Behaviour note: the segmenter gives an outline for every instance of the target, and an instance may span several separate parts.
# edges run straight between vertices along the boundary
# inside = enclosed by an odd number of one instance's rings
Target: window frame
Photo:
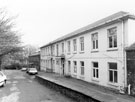
[[[92,62],[92,78],[98,80],[99,78],[99,63],[97,61],[93,61],[95,62]],[[94,63],[97,63],[98,65],[98,67],[94,67]],[[97,73],[98,73],[98,74],[97,75]]]
[[[62,42],[62,53],[64,53],[64,42]]]
[[[118,63],[114,62],[108,62],[108,78],[108,82],[112,84],[117,84],[118,82]],[[117,68],[115,69],[110,69],[110,65],[109,64],[116,64]],[[113,76],[112,77],[112,81],[110,81],[110,71],[111,71]],[[115,79],[115,74],[114,76],[115,72],[117,72],[117,77]]]
[[[92,50],[98,50],[99,48],[99,42],[98,37],[98,33],[97,32],[92,34],[91,35],[92,46]],[[96,38],[94,38],[95,35]]]
[[[70,53],[71,51],[71,42],[69,41],[67,41],[67,52]]]
[[[77,73],[77,61],[73,61],[73,63],[74,73]],[[75,63],[76,63],[76,64],[75,65]]]
[[[72,61],[68,60],[68,72],[71,73],[71,62]]]
[[[107,42],[108,46],[107,44],[109,50],[110,49],[117,49],[118,45],[117,34],[117,27],[115,26],[116,27],[112,27],[108,29],[107,30],[107,36],[108,44]],[[110,31],[115,29],[116,30],[115,33],[111,34],[110,32],[112,32]],[[112,40],[111,44],[112,46],[110,48],[110,38],[111,36]],[[116,41],[116,47],[115,44],[115,39]]]
[[[84,36],[80,37],[79,41],[80,39],[80,52],[84,52],[84,44],[85,46],[84,41]]]
[[[77,39],[73,39],[73,51],[74,53],[77,52]]]
[[[57,53],[56,53],[58,57],[59,55],[59,44],[56,44],[56,49]]]
[[[84,76],[85,72],[85,67],[84,68],[85,65],[84,61],[80,61],[80,75],[83,76]],[[82,66],[82,62],[84,65],[84,66]]]

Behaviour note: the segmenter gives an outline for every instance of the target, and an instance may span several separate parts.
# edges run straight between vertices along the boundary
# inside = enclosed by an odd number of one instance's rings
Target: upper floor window
[[[74,52],[77,51],[77,42],[75,38],[73,41],[73,50]]]
[[[55,55],[55,46],[53,44],[52,49],[52,55]]]
[[[69,53],[70,51],[70,41],[66,42],[69,44],[67,44],[68,50]]]
[[[115,26],[114,28],[108,29],[108,47],[111,48],[116,48],[117,46],[117,28]]]
[[[95,50],[93,49],[98,49],[98,33],[94,33],[96,34],[92,34],[92,49]]]
[[[80,51],[84,51],[84,37],[80,37]]]
[[[62,52],[64,52],[64,43],[62,43]]]
[[[59,54],[59,45],[57,43],[56,47],[57,53],[57,57]]]
[[[80,68],[81,72],[81,75],[84,75],[84,61],[80,61],[80,66],[81,70]]]
[[[109,67],[109,82],[113,83],[117,83],[118,81],[118,76],[117,63],[108,63]]]

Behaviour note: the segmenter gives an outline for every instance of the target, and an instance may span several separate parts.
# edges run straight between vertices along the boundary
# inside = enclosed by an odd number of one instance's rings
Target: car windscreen
[[[36,69],[34,68],[29,69],[32,71],[36,71]]]

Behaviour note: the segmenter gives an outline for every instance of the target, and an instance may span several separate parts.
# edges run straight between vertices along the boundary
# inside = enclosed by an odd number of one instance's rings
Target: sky
[[[11,16],[17,16],[16,21],[15,19],[17,29],[21,32],[21,39],[24,45],[30,44],[31,45],[35,45],[40,47],[62,36],[72,32],[78,29],[94,22],[110,15],[117,12],[122,11],[130,12],[131,14],[135,14],[135,0],[0,0],[0,8],[6,8],[8,12],[9,12]]]

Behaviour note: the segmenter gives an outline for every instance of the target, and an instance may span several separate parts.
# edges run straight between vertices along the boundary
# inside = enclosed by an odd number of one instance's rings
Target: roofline
[[[128,13],[122,16],[120,16],[116,18],[109,20],[97,25],[97,26],[92,27],[80,32],[75,34],[76,35],[72,35],[68,37],[58,40],[56,38],[56,42],[55,40],[41,47],[40,48],[40,49],[46,47],[55,43],[57,43],[61,41],[66,40],[75,36],[76,36],[86,33],[84,32],[88,32],[94,30],[98,28],[100,28],[107,25],[108,24],[113,23],[111,22],[119,21],[119,22],[125,19],[131,19],[135,20],[135,16]],[[74,32],[77,31],[76,29]],[[82,28],[84,28],[83,26]],[[99,21],[100,21],[100,20],[99,19]],[[86,27],[86,26],[85,25],[85,27]],[[81,29],[81,28],[80,27],[80,29]],[[70,33],[69,32],[69,34],[70,34]],[[67,33],[67,35],[68,35],[68,34]],[[59,38],[58,37],[58,39],[59,39]]]

